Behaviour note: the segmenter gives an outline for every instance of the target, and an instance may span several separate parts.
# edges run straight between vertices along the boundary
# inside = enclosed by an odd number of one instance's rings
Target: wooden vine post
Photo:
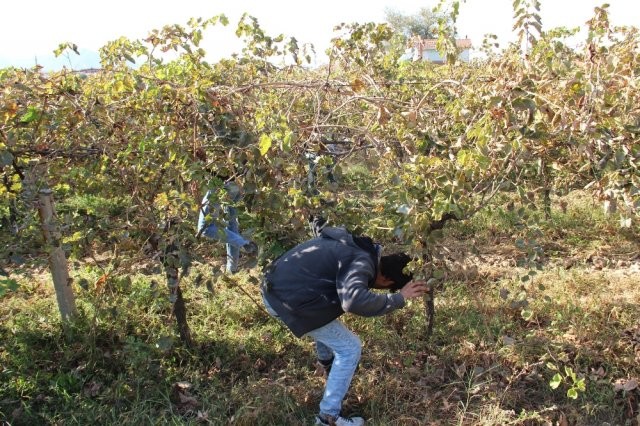
[[[77,312],[75,302],[75,297],[71,285],[66,257],[62,248],[60,233],[55,222],[55,212],[54,212],[52,191],[49,189],[43,189],[39,191],[39,202],[38,207],[43,233],[49,252],[49,264],[53,280],[59,309],[63,322],[67,322],[76,316]]]

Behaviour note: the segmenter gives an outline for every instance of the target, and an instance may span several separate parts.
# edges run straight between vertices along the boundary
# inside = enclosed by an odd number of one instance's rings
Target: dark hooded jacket
[[[379,294],[370,290],[375,282],[377,265],[377,255],[360,247],[345,229],[326,227],[318,237],[300,244],[287,252],[274,262],[266,273],[263,294],[267,302],[297,337],[327,324],[346,312],[368,317],[382,315],[403,307],[405,303],[404,297],[399,293],[389,294]]]

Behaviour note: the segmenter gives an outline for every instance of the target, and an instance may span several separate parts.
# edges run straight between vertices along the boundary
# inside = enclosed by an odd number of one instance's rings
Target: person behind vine
[[[336,158],[345,154],[341,146],[335,143],[324,143],[324,151],[316,152],[310,149],[304,154],[307,161],[308,170],[307,177],[307,189],[306,194],[310,197],[318,196],[320,192],[317,187],[318,180],[317,171],[317,163],[323,155],[329,155],[332,163],[325,165],[325,171],[327,176],[327,180],[330,185],[337,186],[337,180],[334,172],[337,162]],[[328,220],[325,214],[321,212],[322,213],[310,214],[308,218],[309,226],[312,236],[317,237],[323,228],[328,224]],[[320,201],[321,205],[326,205],[330,206],[332,203],[322,199]],[[331,142],[333,141],[323,139],[323,142]]]
[[[337,180],[334,172],[337,162],[337,158],[345,154],[345,152],[340,144],[323,138],[322,149],[317,151],[313,149],[308,149],[305,153],[305,157],[307,160],[308,171],[307,176],[307,192],[309,196],[315,196],[320,194],[317,188],[317,165],[320,158],[328,156],[330,159],[330,163],[325,165],[324,169],[327,176],[327,179],[330,185],[337,185]]]
[[[197,227],[197,237],[202,235],[208,238],[226,242],[226,251],[227,255],[226,266],[226,271],[232,274],[237,272],[239,268],[239,259],[241,250],[250,255],[255,255],[258,250],[257,244],[240,234],[237,208],[233,205],[241,200],[242,196],[242,187],[234,181],[229,179],[224,179],[224,188],[232,204],[227,204],[222,206],[220,202],[212,200],[214,193],[213,189],[208,189],[201,202],[199,212]],[[221,222],[227,225],[221,230],[218,225]],[[219,220],[222,215],[223,219]]]
[[[318,236],[300,244],[282,255],[266,268],[262,288],[263,302],[268,313],[284,323],[297,338],[308,336],[314,340],[318,363],[327,371],[327,378],[324,392],[315,421],[316,425],[359,426],[365,424],[362,417],[347,417],[342,415],[342,404],[361,356],[362,344],[358,336],[349,330],[338,318],[346,313],[369,317],[385,315],[404,307],[407,299],[420,297],[428,292],[425,281],[412,281],[412,275],[402,272],[411,259],[407,254],[399,253],[381,256],[382,247],[365,236],[354,236],[344,228],[324,227]],[[390,294],[381,294],[374,290],[389,290]]]

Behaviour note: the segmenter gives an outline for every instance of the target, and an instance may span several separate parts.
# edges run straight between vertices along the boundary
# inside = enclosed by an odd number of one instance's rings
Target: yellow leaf
[[[259,149],[261,156],[265,156],[272,144],[272,140],[268,135],[264,134],[262,134],[260,138],[259,145]]]
[[[124,91],[125,87],[124,83],[121,81],[119,80],[115,82],[114,87],[114,91],[117,92],[115,93]]]

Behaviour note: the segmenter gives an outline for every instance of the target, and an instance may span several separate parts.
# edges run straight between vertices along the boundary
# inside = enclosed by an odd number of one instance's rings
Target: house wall
[[[442,58],[437,50],[426,49],[422,53],[422,60],[429,61],[429,62],[442,63],[446,61]],[[460,61],[466,62],[470,62],[470,53],[469,49],[465,49],[460,53],[458,57]]]
[[[422,59],[431,62],[443,62],[443,58],[442,58],[437,50],[424,50],[423,53]]]

